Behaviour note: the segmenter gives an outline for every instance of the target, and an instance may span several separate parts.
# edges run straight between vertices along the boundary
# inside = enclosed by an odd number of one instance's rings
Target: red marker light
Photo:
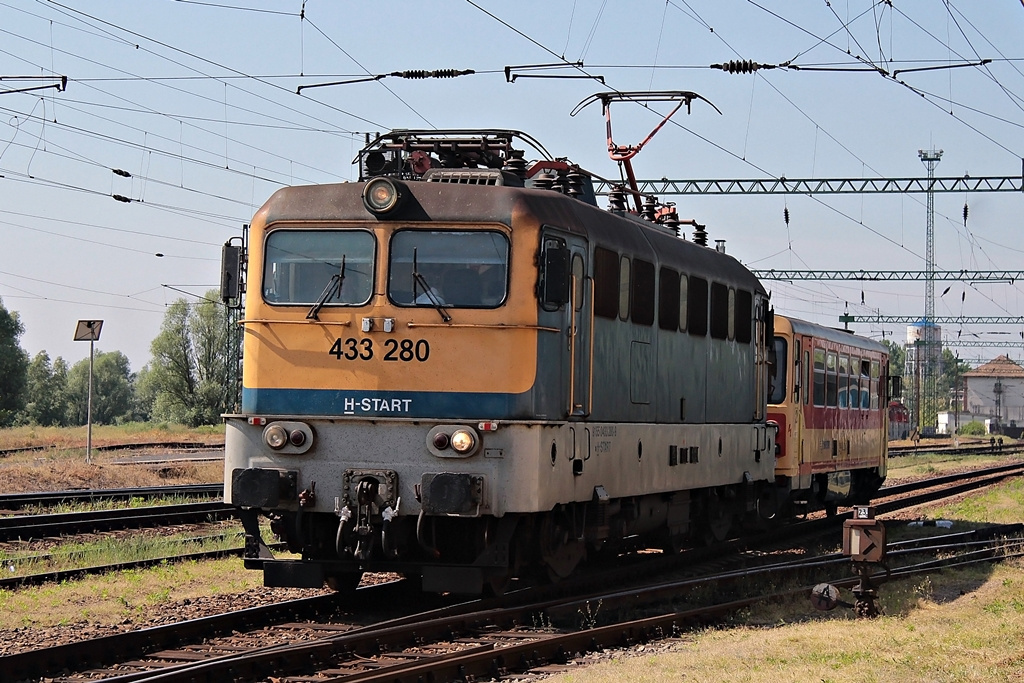
[[[267,418],[263,417],[248,417],[248,424],[256,426],[263,426],[267,424]]]
[[[489,421],[487,422],[480,422],[478,425],[478,430],[486,432],[490,431],[492,432],[498,429],[498,421]]]

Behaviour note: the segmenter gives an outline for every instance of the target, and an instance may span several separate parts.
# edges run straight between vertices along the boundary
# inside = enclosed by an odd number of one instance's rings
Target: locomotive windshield
[[[388,279],[388,296],[398,306],[474,308],[494,308],[500,306],[506,299],[508,275],[509,241],[504,234],[494,231],[416,230],[409,229],[396,232],[391,240]]]
[[[323,306],[344,305],[363,305],[369,301],[372,291],[374,257],[376,242],[372,234],[362,230],[297,230],[283,229],[271,232],[266,239],[263,279],[263,296],[268,303],[281,305],[318,303]],[[336,275],[341,278],[340,291],[337,287],[321,302],[327,288],[337,281]]]

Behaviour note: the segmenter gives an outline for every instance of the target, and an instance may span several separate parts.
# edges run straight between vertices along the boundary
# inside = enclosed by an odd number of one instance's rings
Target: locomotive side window
[[[433,307],[496,308],[504,303],[507,295],[509,251],[509,242],[505,234],[495,231],[417,230],[407,229],[396,232],[391,239],[388,278],[388,297],[398,306]]]
[[[619,263],[619,276],[618,281],[619,285],[618,298],[618,313],[619,319],[624,321],[629,318],[631,281],[631,263],[628,256],[621,256]]]
[[[749,344],[752,338],[753,312],[753,296],[751,292],[743,290],[737,290],[735,294],[734,322],[735,334],[735,340],[740,343]]]
[[[690,334],[697,336],[706,336],[708,328],[708,281],[698,277],[691,277],[689,283],[687,319],[687,326]]]
[[[734,288],[730,287],[728,293],[728,340],[734,340],[736,335],[736,309],[735,292]]]
[[[726,285],[718,283],[711,283],[711,305],[710,328],[711,336],[716,339],[726,339],[728,335],[729,322],[728,289]]]
[[[543,242],[540,271],[538,281],[538,297],[544,309],[554,311],[560,308],[569,301],[569,250],[564,239],[557,237],[549,236],[544,238]]]
[[[774,349],[775,361],[771,368],[769,376],[769,392],[768,403],[775,405],[784,403],[787,395],[787,388],[788,348],[785,338],[774,337]]]
[[[680,318],[680,280],[679,273],[669,268],[663,267],[659,270],[658,289],[658,324],[660,329],[674,331],[678,329]]]
[[[655,269],[652,263],[639,259],[635,259],[633,265],[632,294],[632,311],[631,320],[635,323],[649,326],[654,324],[655,300]]]
[[[685,332],[687,329],[687,322],[688,282],[688,276],[681,273],[679,280],[679,296],[678,300],[679,304],[679,330]]]
[[[838,402],[838,381],[837,370],[838,358],[836,352],[830,351],[826,353],[826,406],[831,407],[836,407]]]
[[[595,316],[614,319],[618,314],[619,282],[618,254],[602,247],[596,247],[594,253],[594,312]]]
[[[574,254],[572,260],[572,281],[574,289],[574,306],[576,311],[582,310],[584,302],[585,268],[583,257],[579,254]]]
[[[362,305],[368,302],[372,293],[376,241],[372,233],[362,230],[304,230],[278,229],[269,233],[266,239],[263,273],[263,298],[268,303],[278,305],[308,305],[316,303],[325,295],[324,306],[349,305]],[[337,283],[340,278],[340,290]]]
[[[824,350],[816,347],[813,352],[814,356],[813,367],[814,378],[813,383],[813,402],[815,406],[822,407],[826,405],[826,392],[825,388],[826,384],[825,378],[826,372],[825,362],[826,358],[826,354]]]

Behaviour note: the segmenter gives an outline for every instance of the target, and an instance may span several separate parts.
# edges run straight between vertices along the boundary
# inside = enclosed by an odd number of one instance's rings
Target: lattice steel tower
[[[913,354],[908,347],[907,359],[913,358],[915,383],[913,413],[917,427],[922,428],[931,421],[931,414],[938,408],[936,400],[936,382],[941,369],[941,355],[942,351],[941,330],[936,324],[935,309],[934,204],[934,168],[941,158],[943,150],[918,150],[919,157],[927,168],[926,240],[925,307],[923,321],[908,330],[908,345],[913,340]]]
[[[919,157],[926,164],[928,181],[927,201],[926,246],[926,270],[927,274],[925,284],[925,323],[929,324],[934,320],[935,314],[934,285],[935,262],[934,251],[934,168],[941,158],[943,150],[918,150]]]

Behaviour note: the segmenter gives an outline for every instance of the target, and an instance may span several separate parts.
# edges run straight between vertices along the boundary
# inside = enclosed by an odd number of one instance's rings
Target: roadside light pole
[[[103,322],[102,320],[78,320],[74,337],[74,341],[90,341],[88,394],[87,407],[87,443],[86,460],[87,464],[91,464],[92,440],[92,405],[94,346],[95,342],[99,340]]]

